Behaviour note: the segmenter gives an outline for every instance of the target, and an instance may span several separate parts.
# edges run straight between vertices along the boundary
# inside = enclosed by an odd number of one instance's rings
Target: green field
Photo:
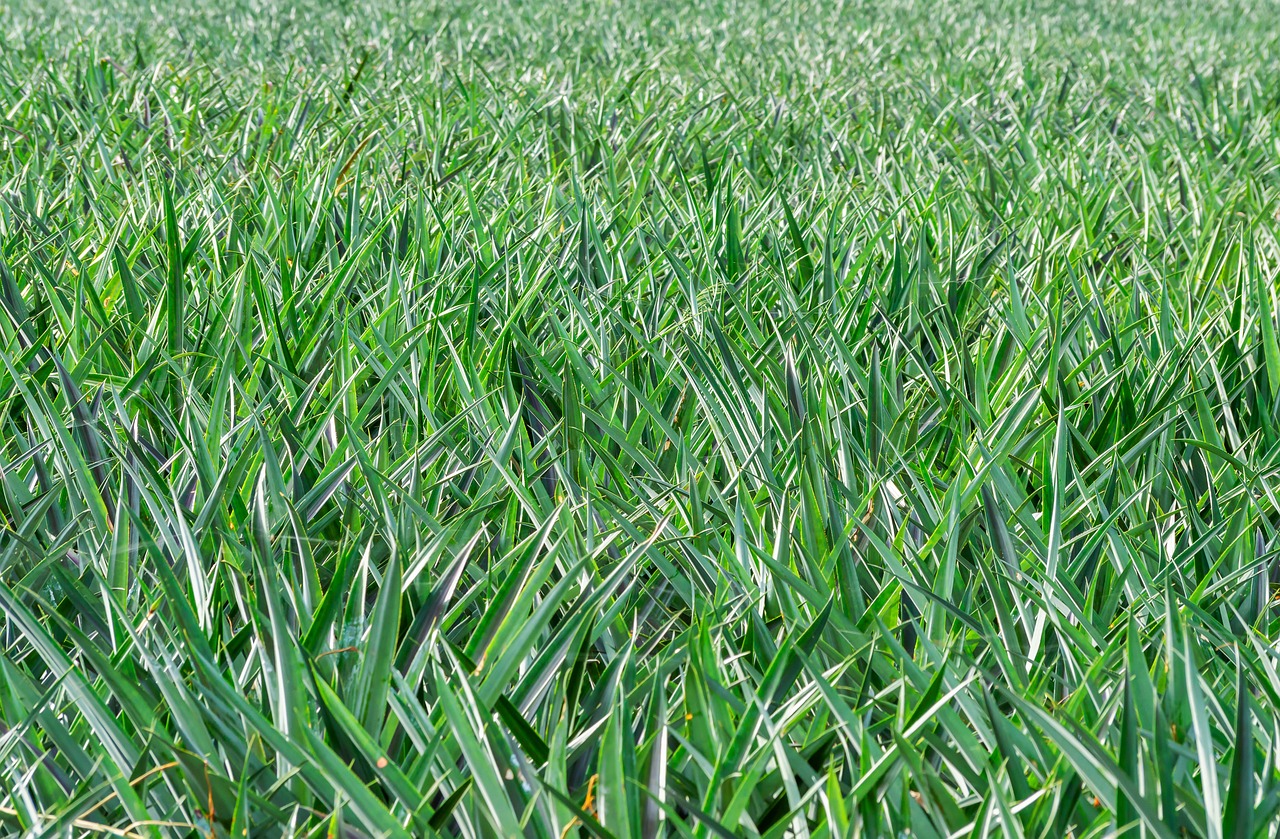
[[[655,0],[368,0],[14,0],[0,5],[0,836],[573,838],[1244,837],[1280,835],[1280,303],[1280,3],[1177,0]]]

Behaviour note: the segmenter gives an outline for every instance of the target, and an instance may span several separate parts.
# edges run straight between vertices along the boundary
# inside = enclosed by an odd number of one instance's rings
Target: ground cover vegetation
[[[1280,175],[1280,9],[1272,2],[665,0],[657,2],[208,0],[15,0],[0,7],[0,834],[57,836],[858,837],[1276,836],[1280,813],[1280,614],[1272,604],[1280,539],[1280,343],[1276,325]]]

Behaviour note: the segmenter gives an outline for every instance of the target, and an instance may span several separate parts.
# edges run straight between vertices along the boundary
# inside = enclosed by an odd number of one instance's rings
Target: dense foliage
[[[1280,339],[1276,320],[1280,214],[1280,7],[1274,3],[1089,0],[671,0],[278,2],[274,0],[15,0],[0,7],[0,833],[60,836],[873,837],[1276,836],[1280,819],[1280,533]]]

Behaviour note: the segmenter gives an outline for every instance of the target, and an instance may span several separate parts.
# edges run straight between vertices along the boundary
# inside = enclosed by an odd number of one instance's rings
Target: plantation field
[[[1280,326],[1280,5],[1264,0],[1064,0],[657,0],[369,0],[15,0],[0,6],[0,835],[154,837],[983,837],[1246,837],[1280,832]]]

